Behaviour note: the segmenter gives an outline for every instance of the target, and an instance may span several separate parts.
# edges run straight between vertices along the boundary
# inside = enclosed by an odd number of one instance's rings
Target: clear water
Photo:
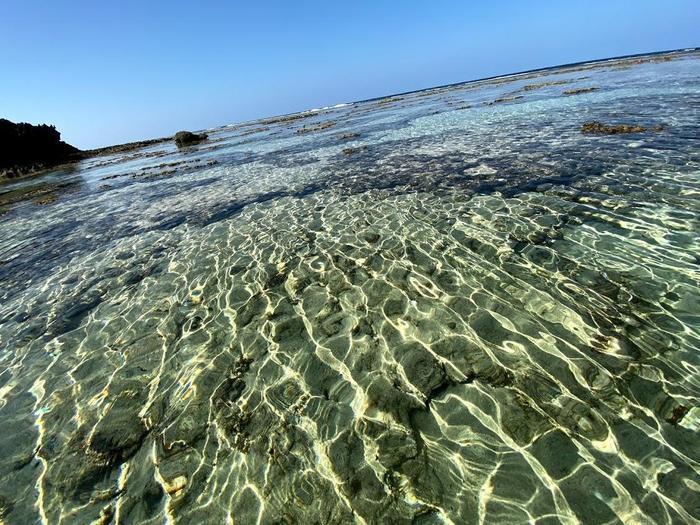
[[[74,168],[0,186],[0,521],[9,524],[46,523],[687,523],[700,521],[700,355],[700,57],[690,52],[671,61],[608,63],[457,86],[323,110],[294,120],[258,122],[212,130],[209,142],[178,152],[172,143],[86,161]],[[665,131],[613,136],[582,135],[581,124],[591,120],[665,126]],[[562,91],[590,86],[597,90],[567,97]],[[494,99],[523,96],[489,106]]]

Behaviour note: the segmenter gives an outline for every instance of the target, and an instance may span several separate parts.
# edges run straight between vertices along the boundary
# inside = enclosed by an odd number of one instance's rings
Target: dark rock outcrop
[[[178,147],[182,147],[191,145],[196,144],[205,140],[208,138],[208,135],[203,133],[201,134],[197,134],[187,131],[180,131],[175,134],[174,138],[175,142]]]
[[[80,150],[60,140],[60,134],[55,127],[44,124],[40,125],[34,125],[26,123],[14,123],[5,119],[0,119],[0,178],[14,178],[35,171],[73,160]]]
[[[593,86],[589,87],[587,87],[568,90],[563,91],[563,94],[568,96],[587,93],[593,92],[599,90],[599,87]]]
[[[491,102],[486,103],[486,105],[492,106],[493,105],[503,103],[510,102],[521,99],[524,97],[522,95],[518,95],[516,96],[507,96],[500,98],[497,99]]]
[[[296,134],[303,134],[310,133],[327,129],[335,125],[335,122],[331,121],[322,122],[317,124],[308,126],[304,125],[304,126],[296,130]]]
[[[652,128],[648,128],[644,126],[628,124],[609,125],[596,121],[590,121],[592,122],[587,122],[582,125],[581,132],[585,134],[606,134],[610,135],[615,134],[641,133],[649,131],[659,132],[663,130],[663,126],[656,126]]]
[[[123,153],[162,143],[171,140],[171,137],[166,137],[164,138],[150,139],[115,145],[82,151],[80,157],[85,158]]]
[[[353,155],[359,153],[365,149],[366,149],[366,146],[359,146],[361,147],[350,148],[346,148],[341,151],[345,155]]]

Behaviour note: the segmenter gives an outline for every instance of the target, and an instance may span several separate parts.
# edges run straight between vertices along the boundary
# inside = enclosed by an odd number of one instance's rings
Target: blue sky
[[[54,123],[69,143],[85,148],[169,135],[180,129],[200,129],[239,121],[523,70],[591,59],[700,45],[700,4],[698,0],[512,1],[361,1],[353,3],[325,1],[134,1],[8,0],[0,3],[0,116],[15,121]]]

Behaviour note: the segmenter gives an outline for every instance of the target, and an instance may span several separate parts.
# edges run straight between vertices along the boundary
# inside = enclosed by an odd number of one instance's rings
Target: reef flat
[[[700,76],[700,55],[693,51],[571,66],[433,89],[207,130],[208,141],[179,148],[170,141],[82,160],[71,167],[0,185],[0,523],[310,523],[691,523],[700,520]]]

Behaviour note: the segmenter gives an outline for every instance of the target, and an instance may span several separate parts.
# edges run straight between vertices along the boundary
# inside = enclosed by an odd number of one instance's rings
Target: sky
[[[181,129],[197,130],[242,121],[530,69],[614,56],[700,46],[700,2],[696,0],[480,1],[359,1],[355,2],[307,1],[122,0],[118,2],[65,0],[7,0],[0,3],[0,118],[33,123],[54,123],[66,141],[83,149],[170,135]]]

